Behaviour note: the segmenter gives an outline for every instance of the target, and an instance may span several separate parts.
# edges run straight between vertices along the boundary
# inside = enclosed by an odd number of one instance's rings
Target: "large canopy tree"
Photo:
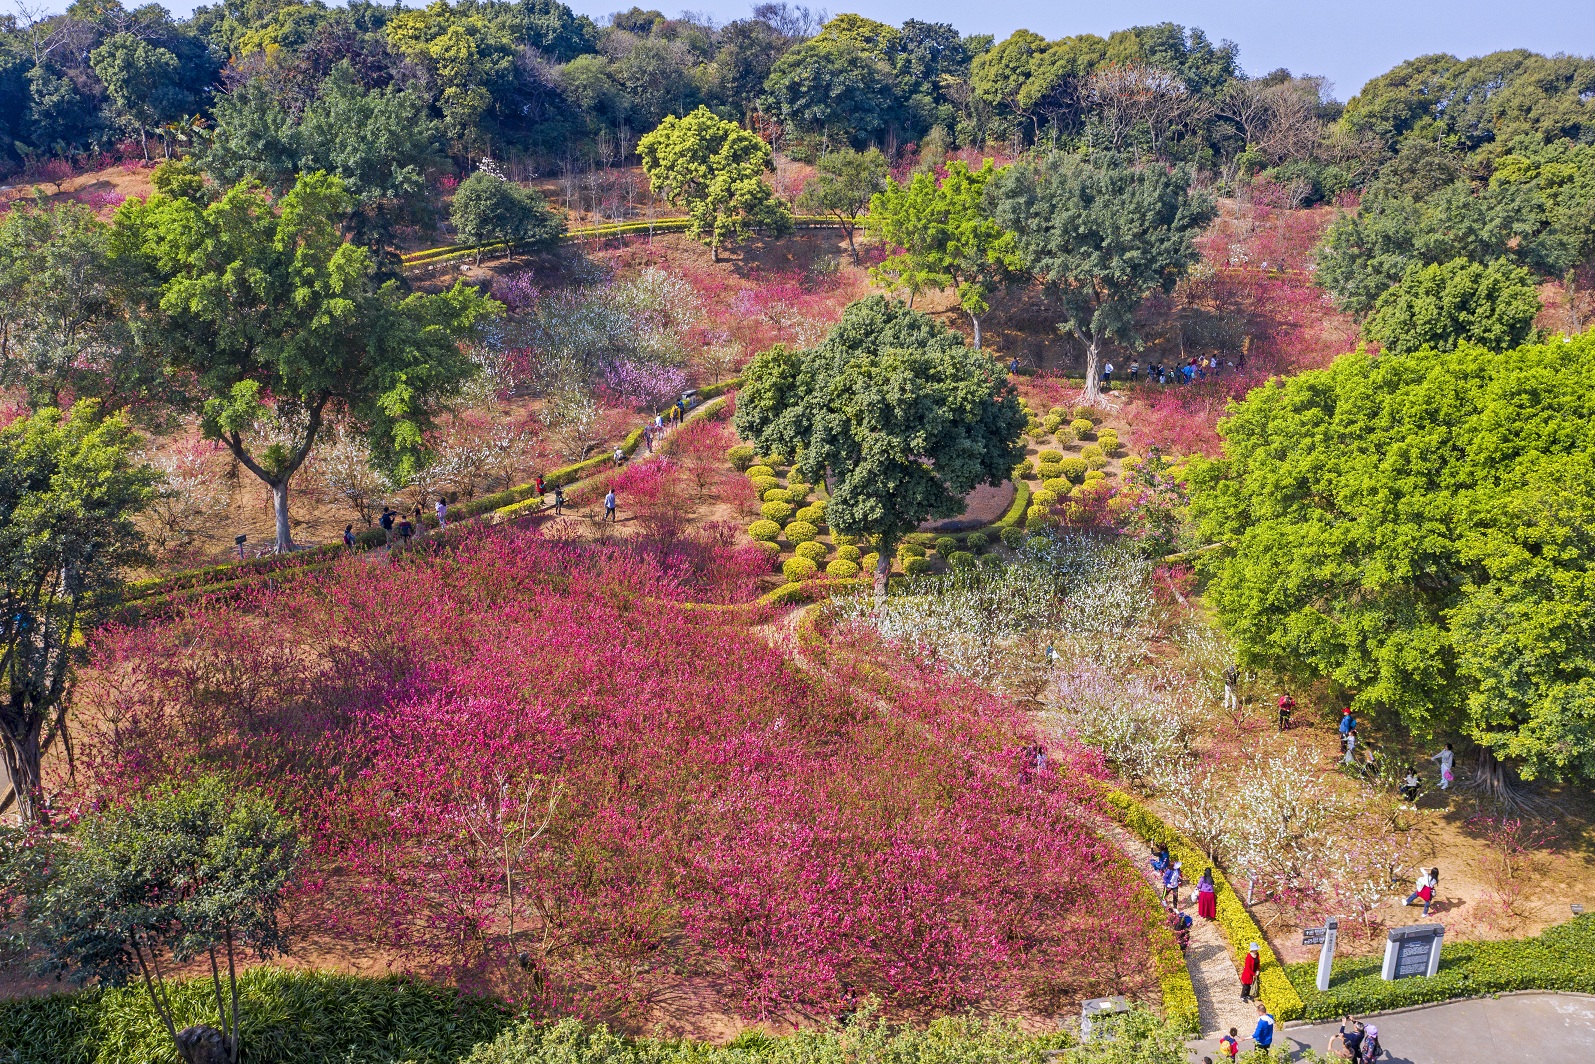
[[[743,239],[751,228],[762,228],[778,233],[790,228],[791,216],[762,176],[773,168],[771,147],[757,136],[701,107],[681,119],[671,115],[638,141],[638,153],[654,192],[689,212],[689,235],[708,244],[716,262],[721,244],[729,239]]]
[[[63,702],[86,598],[115,584],[123,567],[141,559],[140,539],[130,517],[151,499],[156,473],[133,463],[129,455],[136,441],[128,425],[118,417],[101,418],[97,403],[84,400],[66,416],[50,407],[0,430],[0,746],[23,824],[32,824],[43,817],[43,752],[65,729]]]
[[[825,341],[808,352],[778,346],[758,355],[749,367],[738,400],[735,427],[741,437],[754,441],[761,451],[796,455],[796,467],[810,482],[825,476],[831,492],[825,519],[835,531],[878,537],[877,587],[883,591],[895,543],[927,519],[955,516],[963,510],[963,496],[981,483],[1002,484],[1022,456],[1025,418],[1001,368],[990,358],[968,347],[957,333],[894,300],[875,295],[850,305]]]
[[[1426,348],[1448,351],[1465,342],[1498,352],[1516,347],[1528,340],[1541,307],[1529,270],[1498,259],[1485,266],[1461,258],[1448,263],[1409,267],[1401,282],[1383,294],[1363,327],[1363,336],[1380,343],[1387,352],[1407,353]]]
[[[1251,393],[1221,424],[1224,458],[1193,467],[1191,505],[1203,536],[1226,546],[1203,557],[1211,582],[1207,597],[1247,659],[1301,677],[1326,677],[1350,694],[1354,707],[1394,715],[1420,737],[1464,734],[1481,745],[1481,781],[1504,791],[1508,761],[1525,777],[1595,777],[1595,494],[1595,335],[1517,348],[1500,354],[1464,344],[1452,352],[1343,356],[1327,369],[1269,383]]]
[[[947,164],[943,177],[922,170],[903,186],[892,180],[871,199],[866,225],[890,246],[900,250],[870,271],[874,279],[890,288],[906,288],[912,296],[923,288],[954,288],[972,324],[974,348],[981,348],[981,318],[989,309],[988,299],[994,290],[1020,274],[1025,265],[1014,236],[989,216],[985,203],[986,189],[1000,173],[988,158],[980,169],[972,171],[966,163],[956,160]]]
[[[275,501],[277,550],[293,550],[288,513],[289,481],[310,453],[330,409],[337,409],[365,430],[374,454],[401,478],[424,462],[424,435],[440,406],[456,394],[473,369],[459,342],[498,305],[463,283],[440,295],[404,294],[395,282],[377,283],[370,252],[340,238],[339,222],[349,211],[350,199],[339,179],[320,173],[305,176],[275,205],[262,188],[244,182],[212,201],[158,192],[147,201],[131,200],[116,212],[111,253],[128,271],[128,302],[137,309],[140,340],[175,374],[189,378],[206,433],[224,442],[239,462],[271,488]],[[265,441],[253,431],[269,413],[275,415],[278,439]]]
[[[1019,253],[1062,311],[1059,330],[1076,338],[1086,350],[1084,401],[1095,404],[1100,397],[1099,365],[1102,344],[1110,339],[1131,346],[1138,344],[1132,316],[1144,297],[1157,288],[1168,292],[1198,256],[1193,238],[1215,214],[1209,197],[1191,191],[1188,172],[1159,165],[1133,166],[1110,154],[1085,157],[1054,154],[1039,160],[1010,166],[991,183],[989,194],[994,220],[1015,235]]]

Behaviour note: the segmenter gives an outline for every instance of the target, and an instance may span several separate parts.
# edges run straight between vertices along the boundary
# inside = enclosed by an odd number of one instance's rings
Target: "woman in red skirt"
[[[1203,872],[1198,885],[1198,913],[1201,917],[1211,920],[1216,918],[1216,887],[1210,867]]]

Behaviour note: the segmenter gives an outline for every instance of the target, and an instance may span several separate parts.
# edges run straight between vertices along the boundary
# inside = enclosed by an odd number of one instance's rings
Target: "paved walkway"
[[[1376,1024],[1385,1053],[1380,1064],[1571,1064],[1595,1063],[1595,996],[1558,993],[1530,993],[1449,1003],[1362,1019]],[[1325,1051],[1339,1024],[1288,1027],[1280,1033],[1297,1056],[1308,1048]],[[1206,1054],[1217,1060],[1216,1039],[1191,1044],[1194,1062]],[[1250,1047],[1249,1039],[1242,1039],[1243,1050]]]

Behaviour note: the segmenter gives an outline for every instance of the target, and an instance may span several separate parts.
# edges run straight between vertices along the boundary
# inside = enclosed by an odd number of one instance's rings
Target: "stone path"
[[[1231,959],[1230,948],[1216,921],[1205,920],[1193,913],[1190,945],[1186,952],[1186,961],[1197,999],[1203,1034],[1216,1039],[1233,1026],[1243,1035],[1249,1033],[1256,1021],[1255,1004],[1241,1001],[1239,975]],[[1104,820],[1097,822],[1097,830],[1116,844],[1143,874],[1161,897],[1161,880],[1149,865],[1149,849],[1145,843],[1114,822]],[[1188,898],[1198,871],[1182,889]]]
[[[1462,1001],[1360,1018],[1377,1026],[1385,1052],[1379,1064],[1499,1064],[1522,1061],[1537,1064],[1589,1064],[1595,1060],[1595,996],[1566,993],[1521,993],[1501,997]],[[1286,1027],[1275,1042],[1290,1046],[1293,1058],[1303,1056],[1309,1048],[1323,1053],[1339,1024]],[[1191,1044],[1193,1062],[1208,1054],[1217,1060],[1216,1039]]]

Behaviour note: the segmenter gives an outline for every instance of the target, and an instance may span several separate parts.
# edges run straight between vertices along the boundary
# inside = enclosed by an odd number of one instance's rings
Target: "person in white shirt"
[[[448,505],[446,499],[440,496],[436,502],[435,509],[439,530],[445,529],[446,525]]]
[[[1453,769],[1454,759],[1454,751],[1451,743],[1447,743],[1442,751],[1432,756],[1431,760],[1439,763],[1440,769],[1440,790],[1447,790],[1454,779]]]

